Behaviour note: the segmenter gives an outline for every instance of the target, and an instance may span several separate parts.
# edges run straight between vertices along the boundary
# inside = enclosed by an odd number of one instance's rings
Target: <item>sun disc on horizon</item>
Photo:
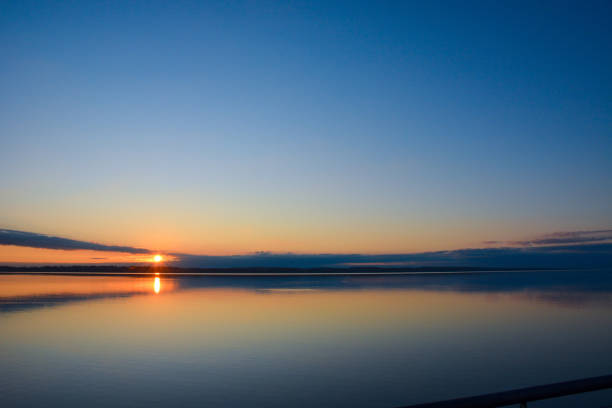
[[[163,258],[162,256],[158,254],[153,257],[153,261],[156,263],[162,262]]]

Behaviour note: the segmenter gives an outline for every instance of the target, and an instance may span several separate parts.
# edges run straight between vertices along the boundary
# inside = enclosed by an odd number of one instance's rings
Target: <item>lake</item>
[[[0,407],[79,406],[149,407],[154,406],[209,407],[392,407],[601,375],[612,374],[612,270],[556,271],[329,276],[169,276],[162,274],[95,276],[73,275],[0,275]],[[537,407],[612,406],[612,391],[602,391],[529,404]]]

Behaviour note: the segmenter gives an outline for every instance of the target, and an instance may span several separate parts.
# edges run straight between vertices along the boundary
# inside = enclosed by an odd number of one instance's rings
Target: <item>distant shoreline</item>
[[[79,275],[83,276],[120,275],[132,275],[136,276],[156,274],[182,276],[339,276],[414,275],[435,275],[468,274],[498,272],[517,272],[558,271],[566,270],[569,268],[515,268],[495,267],[491,268],[462,266],[452,267],[424,267],[402,268],[397,267],[389,268],[378,267],[316,268],[264,268],[260,267],[246,268],[186,268],[155,266],[81,266],[42,266],[38,267],[14,266],[0,266],[0,275],[26,274],[39,275]]]

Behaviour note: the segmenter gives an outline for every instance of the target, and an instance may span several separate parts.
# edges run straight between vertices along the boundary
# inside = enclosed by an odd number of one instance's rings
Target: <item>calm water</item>
[[[0,275],[0,407],[13,406],[121,406],[140,407],[163,406],[245,406],[390,407],[612,373],[612,270],[597,271],[515,272],[445,275],[377,276],[226,277],[206,276],[66,276]],[[612,406],[612,392],[605,391],[537,403],[528,406]]]

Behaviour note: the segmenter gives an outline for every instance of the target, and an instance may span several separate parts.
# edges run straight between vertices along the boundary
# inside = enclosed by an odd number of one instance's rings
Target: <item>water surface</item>
[[[185,276],[145,275],[96,276],[0,275],[0,406],[117,406],[121,407],[182,406],[259,406],[388,407],[490,392],[612,373],[612,270],[584,271],[513,272],[396,276]],[[536,406],[603,406],[612,404],[612,392],[606,391],[532,404]]]

